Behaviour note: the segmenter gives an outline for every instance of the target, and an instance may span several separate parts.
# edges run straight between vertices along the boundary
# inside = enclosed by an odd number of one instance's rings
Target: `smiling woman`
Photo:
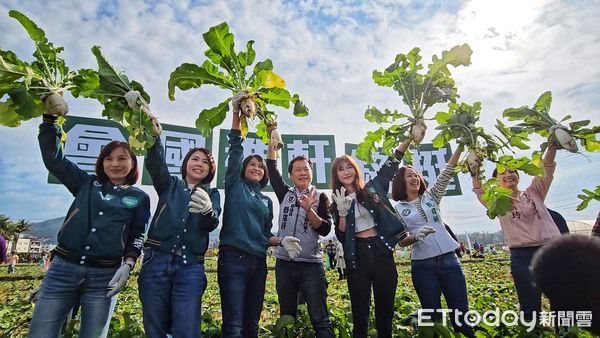
[[[54,115],[44,115],[38,139],[44,163],[50,172],[62,182],[75,197],[58,235],[58,244],[53,251],[54,258],[43,281],[30,326],[29,337],[58,337],[63,324],[76,303],[80,303],[81,315],[80,337],[103,337],[107,335],[117,293],[125,286],[137,258],[140,254],[145,226],[149,217],[149,198],[147,194],[132,185],[137,181],[138,175],[137,161],[127,143],[116,141],[111,142],[103,148],[96,163],[96,175],[90,175],[65,158],[60,143],[62,132]]]

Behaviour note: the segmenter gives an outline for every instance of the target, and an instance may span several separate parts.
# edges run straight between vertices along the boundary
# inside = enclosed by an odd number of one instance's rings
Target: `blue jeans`
[[[161,252],[152,248],[145,248],[144,253],[144,260],[138,281],[140,298],[142,305],[144,330],[148,337],[166,337],[167,334],[171,334],[173,338],[186,337],[201,337],[201,311],[202,297],[207,285],[207,281],[203,264],[197,264],[183,265],[181,256]]]
[[[322,263],[318,263],[296,262],[277,259],[275,270],[276,276],[276,286],[280,308],[280,315],[286,315],[297,316],[298,300],[299,293],[301,292],[306,302],[308,311],[316,337],[334,337],[327,309],[327,283],[324,270]]]
[[[537,288],[533,282],[533,275],[530,269],[531,262],[534,254],[541,247],[537,246],[535,247],[511,248],[510,251],[511,271],[518,297],[520,306],[520,310],[524,312],[525,318],[531,319],[534,313],[539,313],[541,310],[541,291]]]
[[[455,320],[455,313],[450,313],[451,322],[455,330],[463,334],[468,337],[474,337],[474,332],[472,327],[467,325],[464,320],[464,315],[468,310],[468,303],[465,277],[460,263],[454,251],[434,257],[421,260],[411,260],[411,269],[412,281],[420,301],[422,309],[427,310],[433,310],[434,312],[424,314],[429,315],[436,320],[441,320],[441,313],[434,310],[441,309],[441,294],[443,294],[449,309],[462,311],[463,316],[458,316],[458,321]]]
[[[392,337],[392,323],[393,319],[395,294],[397,286],[397,272],[392,252],[381,246],[376,237],[362,238],[355,237],[356,245],[357,269],[347,269],[347,282],[350,296],[353,322],[353,338],[368,338],[368,327],[370,314],[371,294],[372,289],[375,307],[375,319],[378,338]]]
[[[252,255],[238,249],[228,246],[220,247],[218,259],[218,281],[220,290],[222,317],[222,337],[258,337],[258,324],[263,305],[267,272],[266,258]]]
[[[57,255],[53,260],[42,284],[30,325],[28,337],[59,337],[61,329],[75,304],[80,300],[81,316],[80,337],[106,337],[116,301],[116,296],[107,299],[106,295],[109,290],[108,285],[118,268],[105,268],[89,267],[69,262]]]

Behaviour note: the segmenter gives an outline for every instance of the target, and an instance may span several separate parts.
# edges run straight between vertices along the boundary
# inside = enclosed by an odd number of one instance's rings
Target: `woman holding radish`
[[[143,314],[144,327],[147,337],[171,337],[201,337],[202,306],[202,297],[207,285],[204,264],[204,255],[208,247],[209,233],[217,227],[220,210],[220,196],[217,188],[210,188],[210,183],[215,176],[216,164],[210,151],[205,148],[193,148],[185,155],[181,167],[181,177],[171,176],[166,165],[163,145],[159,136],[162,130],[156,118],[148,114],[153,123],[153,133],[156,138],[146,157],[146,166],[152,178],[154,187],[159,197],[158,205],[148,231],[144,252],[142,267],[138,282]]]
[[[113,141],[104,146],[98,157],[95,167],[95,175],[89,174],[64,157],[61,142],[62,131],[56,123],[57,116],[45,114],[38,138],[45,166],[75,197],[58,235],[58,244],[53,251],[54,259],[42,283],[29,330],[29,337],[59,337],[61,329],[73,306],[80,300],[81,316],[80,337],[106,337],[117,294],[125,285],[140,253],[144,230],[150,214],[149,209],[150,203],[148,195],[134,186],[138,177],[137,159],[126,142]]]
[[[519,300],[520,308],[527,317],[531,318],[541,312],[541,292],[533,283],[533,278],[530,271],[530,267],[533,256],[540,247],[551,239],[561,235],[544,203],[547,194],[552,181],[556,164],[554,160],[557,149],[555,143],[551,140],[542,161],[545,174],[540,177],[534,177],[531,184],[523,191],[518,189],[519,175],[517,171],[507,170],[500,172],[494,169],[493,176],[499,180],[498,185],[511,190],[512,210],[499,218],[501,227],[509,247],[511,256],[511,271]],[[484,193],[481,182],[478,176],[472,176],[473,190],[482,204],[487,205],[481,198]]]
[[[466,282],[462,268],[455,251],[460,246],[448,231],[442,220],[440,210],[440,202],[446,190],[462,151],[463,146],[458,146],[452,155],[446,166],[429,190],[422,175],[413,166],[405,166],[399,169],[394,179],[392,187],[392,198],[398,202],[394,208],[407,225],[407,231],[411,234],[399,243],[403,246],[411,245],[411,272],[412,280],[423,310],[425,315],[429,315],[435,320],[439,320],[442,316],[436,311],[441,309],[441,295],[443,294],[449,308],[458,313],[451,313],[451,322],[456,331],[461,333],[468,337],[474,337],[473,329],[464,322],[464,315],[468,310],[468,304]]]
[[[367,337],[370,308],[371,289],[374,295],[376,328],[378,337],[391,337],[395,294],[397,283],[397,272],[393,257],[393,247],[406,236],[404,222],[395,213],[387,197],[389,185],[410,142],[406,141],[395,150],[395,156],[388,158],[374,178],[365,185],[363,175],[356,162],[351,156],[343,155],[335,159],[332,165],[331,183],[333,203],[331,207],[338,241],[342,242],[347,271],[347,280],[351,303],[354,328],[353,337]]]
[[[240,104],[248,95],[242,91],[234,96],[232,103],[233,109],[232,127],[229,136],[229,153],[225,184],[225,198],[223,224],[220,234],[220,241],[218,263],[218,280],[220,291],[222,315],[222,337],[258,337],[258,324],[263,305],[267,272],[266,253],[268,246],[283,245],[287,251],[286,245],[291,244],[271,234],[273,215],[273,207],[271,199],[260,192],[268,184],[268,173],[266,161],[259,155],[253,154],[243,159],[243,151],[241,131]],[[296,242],[296,256],[300,249]]]

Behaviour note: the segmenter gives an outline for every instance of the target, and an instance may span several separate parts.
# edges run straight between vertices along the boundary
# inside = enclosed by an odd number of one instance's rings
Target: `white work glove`
[[[267,128],[268,134],[270,135],[269,146],[276,150],[280,150],[283,146],[283,143],[282,138],[280,134],[277,129],[277,123],[278,122],[268,123]]]
[[[433,227],[429,226],[424,226],[420,228],[414,235],[415,240],[418,242],[422,241],[424,238],[430,234],[435,233],[436,231]]]
[[[284,248],[288,255],[291,259],[295,259],[300,253],[302,249],[300,245],[300,241],[298,238],[291,236],[285,236],[281,241],[280,245]]]
[[[332,199],[335,201],[338,211],[340,217],[343,217],[348,216],[347,215],[352,203],[352,198],[348,196],[344,196],[346,191],[345,187],[341,187],[341,188],[337,190],[332,193]]]
[[[108,285],[110,289],[106,296],[110,298],[120,292],[124,286],[125,286],[130,275],[131,269],[131,265],[123,263],[116,272],[112,279],[109,281]]]
[[[191,196],[191,200],[189,203],[189,212],[194,213],[200,213],[204,215],[209,214],[212,210],[212,204],[209,196],[207,192],[202,188],[198,188]]]
[[[233,96],[232,101],[232,110],[234,114],[239,114],[241,110],[240,104],[242,100],[246,98],[249,95],[244,91],[239,91]]]
[[[135,110],[139,110],[141,106],[138,101],[139,98],[141,103],[142,102],[141,98],[141,94],[137,91],[131,90],[125,94],[124,95],[125,100],[126,100],[129,107]]]
[[[154,136],[159,136],[162,131],[162,127],[156,118],[151,112],[149,107],[144,101],[139,91],[131,90],[124,95],[124,99],[125,98],[129,107],[135,110],[139,110],[141,108],[142,110],[150,119],[152,121],[153,127],[152,131]]]

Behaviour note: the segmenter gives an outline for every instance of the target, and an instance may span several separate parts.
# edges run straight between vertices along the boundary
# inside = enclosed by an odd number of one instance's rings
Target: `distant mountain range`
[[[34,223],[32,225],[31,230],[27,232],[27,234],[43,238],[49,238],[49,244],[57,244],[57,234],[60,228],[64,221],[64,217],[56,218]],[[212,231],[209,235],[209,241],[212,242],[219,239],[220,227]]]

